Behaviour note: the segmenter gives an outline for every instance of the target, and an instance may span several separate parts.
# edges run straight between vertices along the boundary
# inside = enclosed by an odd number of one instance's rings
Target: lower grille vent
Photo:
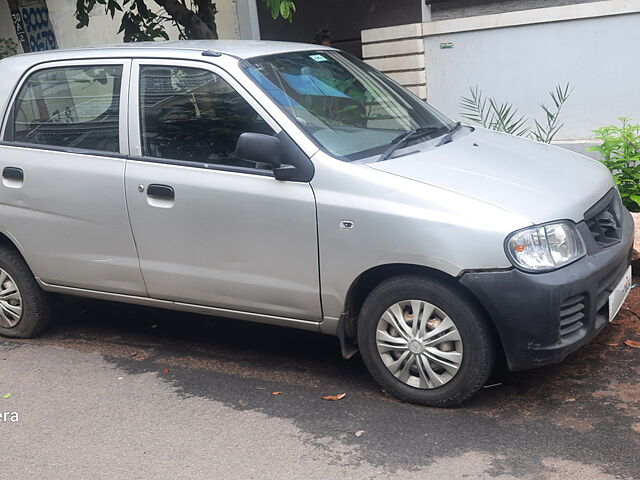
[[[584,311],[585,307],[585,295],[576,295],[564,301],[560,308],[560,332],[561,338],[578,330],[584,326],[583,320],[585,317]]]

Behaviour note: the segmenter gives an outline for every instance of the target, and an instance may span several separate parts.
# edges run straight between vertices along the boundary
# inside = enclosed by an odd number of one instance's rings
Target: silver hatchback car
[[[604,165],[561,148],[455,123],[371,67],[335,49],[311,45],[269,42],[204,41],[144,44],[21,55],[0,61],[0,108],[3,112],[0,151],[0,335],[26,338],[40,333],[51,320],[48,292],[92,297],[312,330],[337,336],[346,359],[359,350],[370,372],[383,388],[406,401],[435,406],[452,406],[470,398],[485,383],[497,361],[504,360],[511,371],[557,363],[594,337],[616,314],[630,288],[631,219]]]

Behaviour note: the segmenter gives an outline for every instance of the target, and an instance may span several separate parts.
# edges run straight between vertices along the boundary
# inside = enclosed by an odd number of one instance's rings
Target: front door
[[[321,320],[315,205],[313,193],[308,183],[276,181],[266,166],[237,158],[234,154],[237,138],[244,132],[273,134],[280,129],[266,113],[224,72],[207,63],[191,62],[134,61],[130,96],[131,151],[140,153],[127,162],[125,182],[130,219],[148,292],[154,298],[247,312],[316,321]]]

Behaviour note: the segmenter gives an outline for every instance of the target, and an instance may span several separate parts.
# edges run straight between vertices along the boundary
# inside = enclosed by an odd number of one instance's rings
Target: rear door
[[[34,272],[43,282],[72,287],[138,295],[146,295],[127,213],[124,186],[124,172],[128,150],[126,113],[131,59],[109,60],[101,59],[40,64],[27,72],[17,90],[4,124],[0,158],[0,229],[18,243]]]
[[[315,203],[309,183],[277,181],[266,167],[237,158],[234,154],[237,138],[244,132],[275,134],[281,129],[227,73],[208,63],[148,60],[135,60],[131,85],[131,156],[126,169],[126,187],[130,218],[149,295],[155,298],[268,315],[316,321],[321,320]]]

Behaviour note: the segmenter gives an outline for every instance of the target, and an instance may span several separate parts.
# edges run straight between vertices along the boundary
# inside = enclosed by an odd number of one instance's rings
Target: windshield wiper
[[[436,146],[437,147],[448,143],[452,141],[453,137],[453,136],[462,126],[461,122],[457,121],[454,125]]]
[[[393,139],[390,145],[380,156],[376,161],[381,161],[385,160],[395,151],[407,142],[412,139],[440,130],[443,127],[420,127],[418,128],[414,128],[405,133],[401,134]]]

